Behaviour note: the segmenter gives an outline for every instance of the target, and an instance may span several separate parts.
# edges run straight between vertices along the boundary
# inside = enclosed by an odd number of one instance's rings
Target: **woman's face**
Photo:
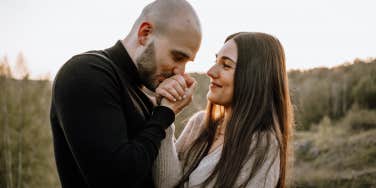
[[[207,95],[208,100],[213,103],[224,106],[229,106],[232,102],[234,86],[234,76],[237,59],[237,48],[236,44],[234,40],[228,40],[221,49],[216,55],[216,61],[214,65],[208,70],[207,74],[210,78],[210,82],[209,91]]]

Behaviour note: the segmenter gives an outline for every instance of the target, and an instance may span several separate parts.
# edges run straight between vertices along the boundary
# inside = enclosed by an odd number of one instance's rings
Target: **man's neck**
[[[138,67],[136,63],[135,52],[135,48],[133,44],[133,42],[128,36],[122,40],[121,41],[122,44],[127,51],[132,60],[132,61],[135,65],[137,69]]]

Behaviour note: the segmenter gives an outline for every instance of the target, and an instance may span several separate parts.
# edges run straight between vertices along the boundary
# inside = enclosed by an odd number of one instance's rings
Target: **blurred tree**
[[[29,77],[29,70],[27,66],[24,56],[22,52],[18,54],[16,61],[15,68],[13,69],[14,73],[13,72],[14,78],[19,79],[28,79]]]
[[[58,180],[53,156],[52,139],[49,123],[49,112],[51,89],[51,83],[47,80],[29,80],[28,76],[29,74],[27,66],[21,53],[18,58],[14,69],[9,68],[8,60],[4,57],[0,63],[0,158],[0,187],[9,188],[32,187],[58,187]],[[17,74],[19,80],[15,79],[11,73]]]
[[[2,57],[4,58],[0,60],[0,77],[5,78],[7,78],[12,77],[11,73],[11,69],[9,65],[7,56],[4,56],[6,57]]]
[[[376,107],[376,72],[374,72],[374,73],[366,75],[360,79],[358,83],[355,86],[352,91],[352,95],[355,101],[362,107],[366,108],[375,109]]]

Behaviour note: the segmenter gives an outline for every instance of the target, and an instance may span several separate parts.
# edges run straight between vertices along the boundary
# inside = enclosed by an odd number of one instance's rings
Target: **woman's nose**
[[[218,74],[216,70],[216,66],[214,65],[207,71],[207,75],[212,78],[217,78],[218,76]]]

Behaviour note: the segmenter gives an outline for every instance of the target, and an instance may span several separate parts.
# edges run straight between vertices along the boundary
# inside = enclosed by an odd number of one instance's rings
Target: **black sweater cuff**
[[[168,128],[174,121],[175,119],[175,115],[173,111],[169,108],[164,106],[158,106],[153,109],[150,120],[155,124],[157,124],[163,128],[164,129]]]

